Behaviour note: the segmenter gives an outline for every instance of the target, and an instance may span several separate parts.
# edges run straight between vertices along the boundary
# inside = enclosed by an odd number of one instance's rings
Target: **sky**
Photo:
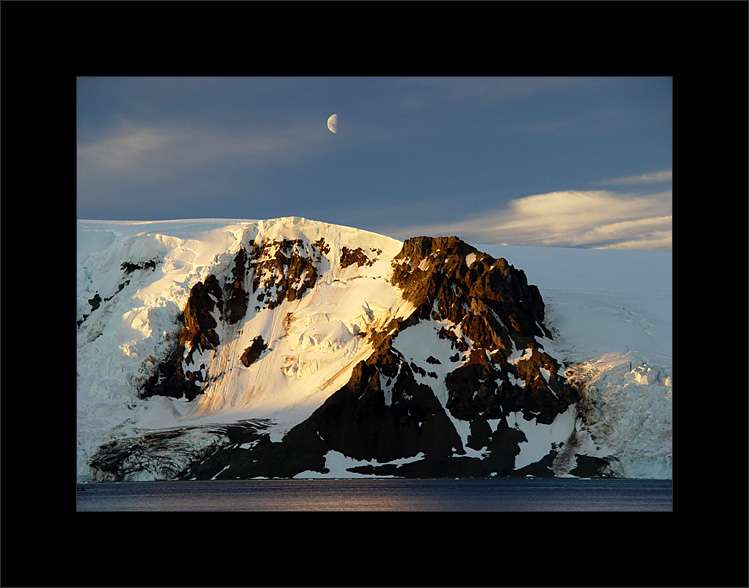
[[[77,82],[77,219],[152,220],[192,218],[262,219],[295,216],[368,230],[400,239],[422,235],[456,235],[470,243],[596,248],[670,250],[672,235],[672,77],[225,77],[78,77]],[[338,115],[337,134],[329,131],[325,121],[334,113]]]

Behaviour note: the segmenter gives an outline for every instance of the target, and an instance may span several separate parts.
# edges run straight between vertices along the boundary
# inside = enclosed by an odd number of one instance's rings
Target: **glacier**
[[[191,462],[199,462],[224,447],[250,453],[264,440],[277,444],[348,382],[356,365],[369,357],[374,349],[371,336],[408,317],[415,307],[392,282],[392,262],[404,244],[400,241],[366,231],[294,217],[267,220],[193,219],[163,221],[77,221],[77,478],[80,483],[104,478],[92,464],[105,446],[146,447],[146,453],[131,451],[131,461],[141,461],[127,480],[173,479]],[[476,249],[520,267],[542,294],[549,333],[536,338],[544,352],[563,366],[557,374],[541,367],[543,379],[563,377],[582,397],[546,425],[518,411],[502,417],[503,425],[522,435],[514,468],[521,469],[553,455],[548,467],[557,475],[568,476],[584,457],[606,459],[610,476],[670,479],[672,466],[671,252],[564,249],[473,244]],[[248,292],[247,311],[234,322],[223,319],[218,309],[209,310],[221,345],[196,344],[189,353],[200,394],[193,398],[142,394],[147,383],[161,380],[157,367],[175,346],[180,330],[179,319],[195,285],[212,276],[237,276],[236,289]],[[468,340],[454,323],[436,315],[395,333],[393,347],[412,367],[416,383],[443,382],[456,352],[450,340]],[[387,475],[419,460],[420,454],[379,462],[328,450],[323,471],[303,469],[296,477]],[[453,425],[465,456],[481,459],[488,450],[471,446],[471,424],[451,414],[445,387],[434,386],[436,397]],[[257,274],[240,277],[234,264],[242,247],[256,248]],[[272,261],[283,254],[302,263],[295,274]],[[514,349],[513,366],[527,359],[534,350]],[[386,406],[392,401],[389,380],[379,375]],[[520,388],[526,383],[511,372],[504,379]],[[263,344],[241,362],[242,350],[248,351],[260,337]],[[499,419],[487,419],[490,434],[498,433]],[[476,252],[465,257],[468,267],[478,263]],[[449,330],[453,339],[434,335]]]

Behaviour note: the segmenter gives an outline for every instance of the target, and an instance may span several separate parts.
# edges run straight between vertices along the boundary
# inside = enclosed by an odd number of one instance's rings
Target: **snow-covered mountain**
[[[553,475],[647,477],[671,477],[671,254],[662,253],[468,245],[456,238],[417,237],[403,242],[356,229],[291,217],[258,221],[222,219],[151,222],[78,221],[77,317],[78,329],[78,480],[230,479],[260,477],[451,476]]]

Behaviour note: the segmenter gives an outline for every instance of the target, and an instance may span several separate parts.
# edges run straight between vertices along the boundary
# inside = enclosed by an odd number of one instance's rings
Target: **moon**
[[[338,116],[337,114],[333,114],[328,118],[327,122],[327,126],[329,130],[333,133],[337,133],[337,122]]]

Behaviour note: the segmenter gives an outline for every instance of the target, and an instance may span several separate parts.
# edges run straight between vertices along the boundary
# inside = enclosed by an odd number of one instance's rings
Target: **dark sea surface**
[[[77,511],[672,511],[672,480],[649,480],[538,478],[514,479],[374,479],[349,479],[139,482],[78,484],[76,493]]]

